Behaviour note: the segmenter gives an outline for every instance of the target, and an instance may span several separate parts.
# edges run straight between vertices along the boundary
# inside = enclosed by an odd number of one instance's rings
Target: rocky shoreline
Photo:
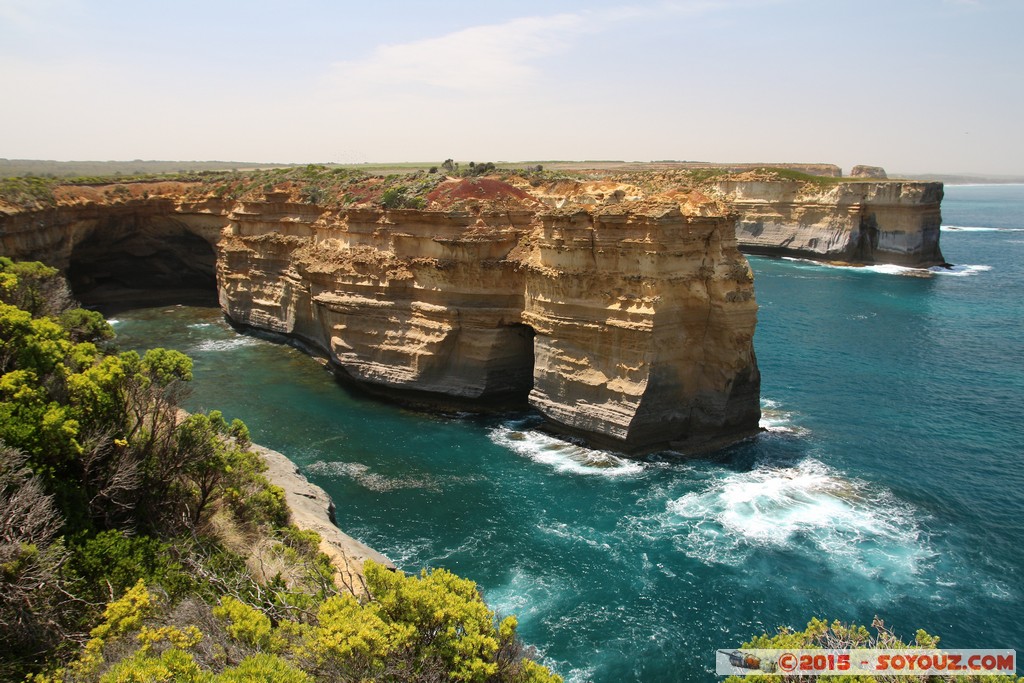
[[[291,523],[303,530],[315,531],[321,536],[320,550],[329,557],[338,571],[336,578],[341,587],[357,596],[367,595],[367,589],[363,571],[364,561],[370,560],[394,570],[395,564],[382,554],[343,532],[336,524],[334,502],[324,490],[309,481],[290,458],[281,453],[254,443],[250,448],[264,460],[268,468],[264,474],[270,482],[284,490],[286,503],[291,513]]]

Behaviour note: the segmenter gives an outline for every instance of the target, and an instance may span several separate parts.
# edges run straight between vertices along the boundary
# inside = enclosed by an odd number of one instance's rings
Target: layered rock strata
[[[945,264],[940,245],[941,203],[944,188],[941,183],[896,181],[880,182],[845,182],[818,184],[795,181],[757,181],[727,180],[713,184],[708,193],[720,199],[737,215],[736,236],[741,250],[750,253],[793,256],[818,260],[865,264],[889,263],[922,268]]]
[[[749,435],[757,430],[759,378],[752,343],[756,312],[749,267],[737,251],[728,219],[684,217],[676,206],[654,206],[551,212],[521,209],[490,213],[364,209],[332,214],[288,203],[237,208],[219,244],[218,272],[222,308],[237,322],[294,336],[325,350],[342,373],[371,388],[480,403],[524,396],[558,428],[619,450],[642,451],[671,446],[691,450]]]
[[[750,267],[736,251],[730,219],[682,216],[678,208],[661,206],[640,212],[623,206],[594,212],[575,208],[543,215],[517,260],[525,267],[525,304],[522,319],[536,331],[534,381],[529,402],[550,418],[576,434],[597,434],[610,445],[669,445],[684,450],[701,449],[756,430],[759,378],[752,343],[756,311]]]
[[[507,196],[521,200],[438,210],[387,210],[368,206],[333,210],[293,201],[286,193],[269,193],[258,201],[189,200],[173,193],[120,203],[109,215],[100,201],[5,217],[0,231],[5,255],[38,259],[74,270],[80,248],[93,259],[104,252],[127,262],[137,259],[136,270],[174,271],[177,265],[158,267],[164,234],[201,237],[215,254],[218,300],[229,319],[241,324],[288,335],[323,350],[339,373],[378,390],[475,403],[523,396],[548,418],[552,427],[622,451],[641,452],[670,446],[690,452],[725,444],[757,432],[759,377],[752,345],[757,312],[750,269],[736,246],[731,220],[720,216],[686,216],[676,204],[632,202],[554,210],[510,190]],[[188,261],[188,250],[173,249],[177,263]]]

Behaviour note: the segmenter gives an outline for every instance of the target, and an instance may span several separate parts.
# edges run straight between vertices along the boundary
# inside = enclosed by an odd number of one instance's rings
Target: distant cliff
[[[796,256],[820,260],[854,263],[891,263],[914,267],[931,267],[945,263],[940,247],[942,184],[904,181],[867,181],[820,184],[786,180],[725,180],[712,184],[708,193],[720,199],[737,215],[736,234],[740,248],[749,253]]]
[[[41,259],[70,271],[76,290],[110,301],[117,287],[141,291],[150,285],[192,291],[212,282],[226,315],[237,323],[292,336],[325,353],[338,373],[376,391],[425,400],[480,402],[525,399],[547,417],[551,428],[631,453],[669,447],[691,452],[727,444],[758,431],[760,379],[752,344],[757,312],[750,268],[737,250],[732,219],[718,215],[685,215],[678,202],[616,199],[601,205],[569,202],[554,208],[524,189],[493,179],[452,179],[437,186],[424,209],[386,209],[374,203],[334,207],[300,201],[297,190],[266,188],[236,200],[210,193],[201,185],[161,183],[62,190],[56,206],[9,212],[0,219],[0,242],[5,256]]]
[[[624,201],[667,201],[679,203],[687,213],[734,216],[737,241],[742,252],[795,257],[852,264],[892,263],[912,267],[925,268],[946,263],[940,249],[941,204],[943,189],[942,183],[814,176],[788,168],[760,169],[733,172],[728,169],[705,168],[682,171],[594,173],[572,180],[535,182],[525,189],[552,207],[575,203],[596,207]]]

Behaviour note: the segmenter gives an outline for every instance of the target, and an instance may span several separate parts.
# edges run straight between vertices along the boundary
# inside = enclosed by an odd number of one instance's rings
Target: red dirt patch
[[[448,208],[459,202],[476,200],[481,202],[505,204],[510,203],[523,206],[532,206],[539,203],[525,191],[502,181],[490,178],[474,178],[470,179],[447,180],[427,195],[427,200],[432,204],[436,204],[443,208]]]

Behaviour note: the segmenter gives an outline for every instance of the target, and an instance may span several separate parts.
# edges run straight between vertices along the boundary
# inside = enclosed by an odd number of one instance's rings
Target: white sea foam
[[[596,666],[571,668],[566,670],[566,662],[562,662],[545,658],[542,663],[547,666],[553,671],[557,671],[564,674],[564,679],[566,683],[588,683],[592,681],[597,668]]]
[[[821,262],[810,259],[794,257],[783,257],[783,260],[804,264],[813,267],[861,272],[872,272],[884,274],[927,276],[927,271],[923,269],[918,269],[892,264],[864,265],[845,265]]]
[[[885,274],[901,275],[906,276],[913,276],[922,274],[923,269],[912,268],[893,264],[879,264],[875,265],[868,265],[857,268],[860,270]]]
[[[837,565],[869,576],[897,580],[912,578],[921,562],[931,554],[919,544],[920,532],[912,513],[887,492],[871,491],[861,482],[844,478],[817,460],[807,459],[792,467],[760,466],[748,472],[734,473],[713,481],[705,490],[689,493],[668,502],[663,523],[674,534],[679,548],[688,555],[709,563],[740,564],[757,548],[811,552]]]
[[[801,435],[807,434],[808,430],[793,424],[793,413],[783,410],[778,402],[765,398],[761,398],[761,416],[758,427],[768,432]]]
[[[122,321],[118,319],[114,318],[110,319],[105,320],[109,325],[113,326],[121,323]]]
[[[929,271],[940,275],[961,276],[970,276],[985,272],[992,270],[992,267],[988,265],[978,265],[960,264],[948,268],[940,266],[929,268]]]
[[[942,275],[966,276],[988,271],[993,268],[988,265],[971,265],[967,264],[957,265],[951,267],[935,266],[926,269],[909,267],[892,264],[884,264],[857,266],[823,263],[810,260],[792,257],[783,257],[785,260],[807,264],[811,266],[832,269],[865,272],[912,277],[930,277],[935,274]]]
[[[369,466],[356,462],[318,461],[307,467],[308,471],[319,476],[334,478],[345,478],[353,480],[364,488],[379,492],[385,492],[402,489],[418,489],[439,490],[437,483],[427,477],[392,477],[372,472]]]
[[[599,535],[597,531],[581,522],[570,525],[563,522],[551,522],[549,523],[539,523],[536,529],[542,533],[572,544],[583,544],[591,548],[608,551],[612,551],[612,546],[603,538],[592,538]]]
[[[939,229],[943,232],[1024,232],[1024,228],[1007,228],[976,226],[968,226],[942,225]]]
[[[511,421],[489,430],[489,436],[492,441],[534,461],[552,467],[556,472],[579,474],[611,476],[625,476],[638,474],[643,471],[643,464],[621,457],[605,451],[590,449],[524,426],[522,422]]]
[[[241,335],[225,339],[212,339],[203,341],[196,345],[195,349],[202,352],[221,351],[227,351],[256,344],[259,341],[252,337]]]
[[[515,614],[521,623],[541,617],[551,611],[556,601],[567,593],[564,579],[555,577],[548,573],[539,572],[527,567],[516,564],[512,568],[509,578],[502,584],[486,590],[485,596],[488,604],[498,614],[504,616]]]

